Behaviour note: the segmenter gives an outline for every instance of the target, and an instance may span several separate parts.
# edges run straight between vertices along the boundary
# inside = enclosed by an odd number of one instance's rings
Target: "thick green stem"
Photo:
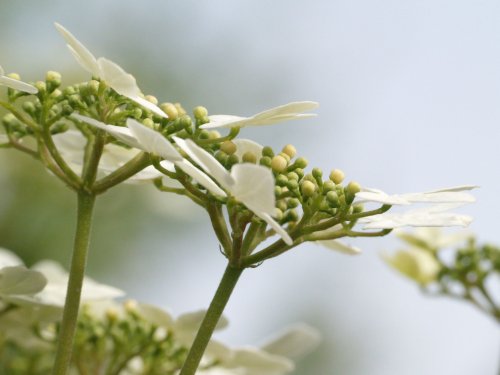
[[[66,375],[70,366],[74,337],[80,304],[80,300],[89,244],[92,217],[95,200],[95,196],[87,194],[83,192],[78,192],[78,198],[77,225],[70,271],[65,304],[54,365],[52,375]]]
[[[245,268],[235,268],[228,264],[217,290],[203,320],[179,375],[194,375],[197,369],[214,330],[222,314],[236,284],[244,269]]]

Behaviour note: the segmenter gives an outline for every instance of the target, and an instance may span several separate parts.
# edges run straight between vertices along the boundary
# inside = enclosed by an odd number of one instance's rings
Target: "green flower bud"
[[[36,110],[36,108],[33,102],[31,102],[27,101],[22,104],[22,107],[24,111],[31,115],[34,115]]]
[[[199,138],[202,139],[209,139],[209,131],[207,130],[202,130],[199,135]]]
[[[287,204],[285,200],[278,200],[276,203],[276,207],[282,211],[286,211],[288,207],[287,208]]]
[[[326,199],[331,206],[334,207],[338,207],[339,201],[339,197],[335,191],[329,191],[326,195]]]
[[[280,174],[276,177],[276,184],[279,186],[286,186],[288,182],[287,176]]]
[[[245,162],[255,164],[257,161],[257,157],[252,152],[248,151],[249,152],[245,152],[242,156],[242,161]]]
[[[311,197],[315,193],[316,189],[316,185],[312,182],[308,180],[304,180],[301,186],[301,188],[302,194],[307,197]]]
[[[287,186],[289,190],[293,191],[297,189],[298,189],[299,185],[298,181],[296,180],[288,180]]]
[[[64,116],[68,116],[73,113],[74,109],[70,105],[66,104],[65,103],[62,107],[62,113]]]
[[[277,220],[275,221],[281,222],[279,221],[283,220],[284,214],[282,213],[284,212],[279,209],[277,209],[275,215],[275,217],[273,217]]]
[[[320,168],[315,167],[314,169],[313,167],[312,173],[313,177],[317,180],[321,180],[323,172],[322,171]]]
[[[53,135],[55,134],[62,133],[68,130],[69,129],[69,125],[63,122],[58,122],[52,126],[50,130]]]
[[[308,163],[307,159],[301,157],[297,159],[294,164],[293,164],[295,168],[299,168],[304,169],[306,166],[307,168]]]
[[[300,201],[296,198],[290,198],[287,203],[288,204],[288,208],[295,208],[299,206],[300,205]]]
[[[57,89],[55,89],[55,91],[54,89],[50,95],[50,97],[54,99],[58,99],[62,98],[62,94],[63,95],[61,90]]]
[[[274,172],[278,172],[279,173],[285,170],[287,166],[288,162],[283,156],[279,155],[275,156],[274,156],[271,161],[271,167]]]
[[[185,110],[181,105],[180,103],[175,103],[174,105],[176,108],[178,112],[178,115],[181,116],[186,115],[186,111]]]
[[[229,155],[223,151],[221,150],[217,152],[216,151],[215,157],[221,164],[225,165],[227,162]]]
[[[262,156],[267,157],[273,158],[274,157],[274,153],[271,147],[267,146],[265,146],[262,150]]]
[[[61,85],[61,74],[57,72],[53,71],[48,71],[46,74],[46,86],[49,92],[51,92],[56,89]]]
[[[218,131],[214,130],[210,130],[212,131],[209,131],[209,139],[213,140],[217,139],[221,137],[221,135]]]
[[[291,209],[293,210],[288,210],[286,213],[286,221],[291,221],[293,222],[298,221],[299,217],[298,213],[295,210]]]
[[[316,184],[316,181],[312,174],[306,174],[303,178],[303,180],[311,181],[312,183]]]
[[[134,119],[139,120],[142,116],[143,112],[142,109],[138,108],[134,108],[131,114],[131,115]]]
[[[192,120],[189,116],[184,114],[180,119],[180,124],[182,128],[188,130],[188,131],[192,129]]]
[[[280,196],[282,193],[282,188],[279,186],[275,186],[274,190],[275,196]]]
[[[344,179],[345,176],[343,171],[339,169],[336,169],[332,170],[329,176],[330,180],[336,184],[341,184]]]
[[[45,82],[41,81],[37,81],[34,85],[38,90],[39,93],[41,94],[45,92],[46,92],[47,87]]]
[[[353,213],[355,214],[363,212],[364,208],[365,207],[361,204],[357,204],[353,206]]]
[[[8,127],[12,127],[18,124],[18,120],[16,118],[12,113],[9,113],[4,116],[3,115],[2,122],[3,124]]]
[[[289,144],[285,146],[284,146],[282,150],[283,153],[287,154],[290,158],[294,158],[296,154],[296,149],[293,145]]]
[[[229,155],[227,163],[227,167],[230,168],[234,165],[239,163],[239,159],[237,155],[233,154],[234,155]]]
[[[166,113],[170,120],[174,120],[178,118],[179,114],[179,112],[174,104],[166,102],[159,105],[159,107],[162,111]]]
[[[295,170],[294,168],[294,173],[295,173],[299,176],[299,180],[303,178],[305,173],[303,169],[301,168],[296,168]]]
[[[69,96],[75,94],[77,92],[74,86],[70,86],[66,87],[63,91],[63,92],[65,96]]]
[[[287,174],[287,176],[289,180],[293,180],[298,181],[299,179],[299,178],[298,174],[294,172],[291,172]]]
[[[155,129],[155,124],[153,120],[149,118],[146,118],[142,120],[142,124],[152,129]]]
[[[270,168],[271,166],[272,159],[270,157],[266,156],[265,156],[260,159],[259,164]]]
[[[334,190],[335,190],[335,185],[332,181],[328,180],[323,182],[323,190],[324,192],[328,192]]]
[[[235,153],[237,149],[237,148],[236,144],[231,141],[224,141],[220,146],[220,150],[224,152],[229,155],[231,155]]]

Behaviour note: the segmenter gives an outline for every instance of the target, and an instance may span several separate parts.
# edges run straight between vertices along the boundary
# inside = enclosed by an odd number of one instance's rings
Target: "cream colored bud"
[[[221,135],[218,131],[214,130],[213,130],[209,132],[209,139],[213,139],[211,140],[217,139],[221,137]]]
[[[235,153],[237,149],[237,147],[235,143],[231,141],[224,141],[220,146],[220,150],[229,155],[231,155]]]
[[[358,182],[351,181],[347,186],[347,190],[350,194],[354,195],[359,192],[361,191],[361,187]]]
[[[208,111],[205,107],[201,106],[198,106],[193,109],[193,113],[195,117],[195,118],[200,119],[206,118],[208,115]]]
[[[154,129],[155,125],[155,124],[153,120],[149,118],[146,118],[142,120],[142,124],[152,129]]]
[[[163,103],[159,106],[161,110],[166,113],[169,118],[169,119],[174,120],[179,117],[179,112],[175,105],[171,103]]]
[[[174,105],[176,108],[178,112],[178,115],[181,116],[186,114],[186,112],[184,108],[182,107],[180,103],[175,103]]]
[[[287,168],[288,162],[284,157],[280,155],[277,155],[273,157],[271,161],[271,166],[272,170],[279,173],[283,171]]]
[[[257,162],[257,158],[256,155],[249,151],[247,152],[245,152],[242,156],[242,161],[244,162],[251,163],[255,164]]]
[[[146,94],[145,99],[148,101],[156,105],[158,104],[158,100],[155,96],[151,95],[147,95]]]
[[[16,80],[21,80],[21,78],[19,74],[15,73],[10,73],[6,76],[8,77]]]
[[[332,170],[329,176],[330,180],[336,184],[340,184],[344,180],[345,176],[343,171],[339,169],[336,169]]]
[[[287,162],[287,163],[290,162],[291,159],[289,155],[283,152],[280,152],[279,155],[283,157]]]
[[[289,144],[284,147],[283,146],[282,152],[286,154],[291,158],[294,158],[297,152],[295,147],[293,145]]]
[[[124,307],[127,312],[136,312],[138,308],[138,304],[136,300],[129,299],[124,302]]]
[[[312,196],[315,192],[316,188],[316,185],[312,182],[308,180],[306,180],[301,184],[301,188],[302,194],[303,194],[308,197]]]

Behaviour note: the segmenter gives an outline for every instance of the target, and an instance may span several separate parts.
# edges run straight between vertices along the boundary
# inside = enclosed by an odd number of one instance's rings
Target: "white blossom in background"
[[[301,113],[303,112],[315,109],[319,107],[319,103],[311,101],[302,101],[298,102],[293,102],[269,109],[249,117],[243,117],[231,115],[213,115],[207,116],[210,122],[202,125],[201,128],[205,129],[209,129],[225,127],[227,128],[236,127],[269,125],[285,121],[307,118],[316,116],[316,114],[310,113]]]
[[[47,285],[47,278],[40,272],[26,268],[20,258],[19,258],[13,253],[5,249],[0,248],[0,299],[8,300],[10,298],[18,296],[31,295],[38,293]]]
[[[141,91],[137,85],[135,78],[130,74],[126,72],[117,64],[103,57],[96,58],[88,49],[65,28],[61,24],[55,23],[56,28],[66,41],[69,49],[79,64],[86,70],[94,76],[98,77],[118,93],[126,97],[156,114],[162,117],[168,117],[159,107],[141,96]]]
[[[467,230],[454,231],[450,233],[446,233],[440,228],[435,227],[433,228],[421,227],[423,228],[417,228],[412,232],[400,230],[395,231],[395,235],[410,245],[428,250],[435,251],[465,242],[469,239],[473,238],[473,234]]]
[[[19,80],[20,79],[10,77],[5,75],[5,73],[2,67],[0,65],[0,85],[2,85],[10,88],[16,90],[24,92],[31,94],[36,94],[38,91],[38,89],[32,85]]]
[[[382,257],[386,262],[390,266],[409,278],[417,282],[422,285],[426,285],[436,280],[441,268],[439,261],[429,252],[418,248],[410,248],[410,249],[399,251],[392,255],[382,254]]]

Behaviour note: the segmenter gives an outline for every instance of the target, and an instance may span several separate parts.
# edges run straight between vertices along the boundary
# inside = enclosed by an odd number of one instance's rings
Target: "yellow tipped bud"
[[[179,114],[178,110],[174,104],[170,103],[163,103],[159,105],[160,109],[166,113],[169,118],[169,119],[174,120],[178,118]]]
[[[257,162],[257,158],[256,155],[249,151],[242,155],[242,161],[244,162],[251,163],[255,164]]]
[[[42,81],[37,81],[34,86],[36,87],[39,92],[43,92],[46,91],[46,83]]]
[[[117,320],[119,316],[119,312],[114,308],[108,308],[105,313],[108,320],[112,321],[116,321]]]
[[[221,135],[218,131],[214,130],[211,130],[209,133],[209,139],[213,139],[211,140],[217,139],[221,137]]]
[[[220,150],[224,152],[229,155],[231,155],[235,153],[237,149],[237,147],[235,143],[231,141],[224,141],[220,146]]]
[[[145,99],[148,101],[156,105],[158,104],[158,100],[155,96],[151,95],[147,95],[146,94]]]
[[[345,176],[343,171],[339,169],[336,169],[332,170],[329,176],[330,180],[336,184],[340,184],[344,180]]]
[[[137,311],[138,305],[137,301],[135,300],[129,299],[124,302],[124,307],[127,312],[133,312]]]
[[[179,116],[185,115],[186,113],[185,109],[182,107],[180,103],[175,103],[174,105],[176,108],[178,112]]]
[[[316,188],[316,185],[312,182],[308,180],[306,180],[302,183],[301,188],[302,194],[303,194],[308,197],[312,196],[315,192]]]
[[[8,77],[16,80],[21,80],[21,78],[19,74],[15,73],[10,73],[6,76]]]
[[[283,146],[282,152],[286,154],[291,158],[294,158],[297,152],[295,147],[293,145],[289,144],[284,147]]]
[[[271,161],[271,166],[272,170],[279,173],[283,171],[287,168],[288,162],[284,157],[280,155],[277,155],[273,157]]]
[[[207,117],[208,115],[208,110],[204,107],[202,106],[198,106],[193,109],[193,113],[196,119],[203,119]]]
[[[146,119],[142,120],[142,124],[152,129],[154,129],[155,125],[153,120],[149,118],[144,118]]]
[[[287,162],[287,163],[290,162],[291,159],[289,155],[283,152],[279,153],[279,155],[283,157]]]
[[[359,192],[361,191],[361,187],[358,182],[351,181],[347,186],[347,190],[350,194],[354,195]]]

